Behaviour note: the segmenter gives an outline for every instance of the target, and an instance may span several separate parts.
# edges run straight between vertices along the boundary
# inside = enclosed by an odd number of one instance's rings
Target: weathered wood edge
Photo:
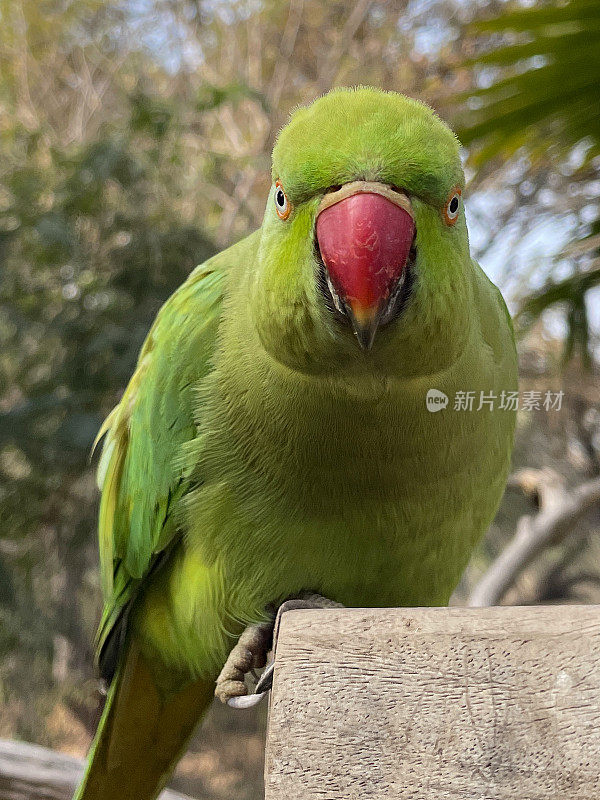
[[[556,642],[555,649],[567,655],[584,643],[594,642],[594,660],[589,665],[596,676],[593,682],[597,683],[600,661],[597,655],[600,638],[600,605],[558,605],[554,606],[539,606],[471,608],[466,607],[432,608],[294,610],[287,613],[282,620],[276,656],[280,667],[275,669],[274,684],[270,705],[265,762],[266,798],[279,800],[280,794],[272,792],[275,783],[269,779],[269,771],[274,762],[273,753],[272,707],[286,698],[291,686],[284,681],[293,680],[295,664],[304,662],[306,670],[307,659],[323,658],[325,664],[330,653],[335,662],[344,646],[353,653],[367,653],[374,634],[383,638],[390,634],[397,642],[409,641],[413,636],[422,643],[456,639],[477,644],[485,650],[494,643],[502,643],[508,639],[529,641]],[[280,717],[276,722],[292,742],[297,741],[297,748],[287,750],[294,763],[301,764],[304,742],[297,737],[307,733],[295,729],[295,720],[289,717],[284,720]],[[302,772],[298,772],[298,784],[294,787],[296,800],[306,797],[329,797],[325,784],[315,794],[302,792]],[[600,793],[594,789],[591,795],[576,794],[578,800],[596,800]],[[598,759],[598,777],[591,782],[600,790],[600,759]],[[301,714],[311,714],[297,696]],[[344,695],[354,697],[347,684],[343,689]],[[328,709],[327,724],[332,724]],[[323,774],[325,783],[328,776]]]

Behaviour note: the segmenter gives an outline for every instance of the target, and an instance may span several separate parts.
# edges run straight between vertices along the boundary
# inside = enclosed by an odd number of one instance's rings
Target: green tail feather
[[[178,692],[165,697],[160,694],[137,645],[133,642],[129,648],[126,660],[112,682],[104,711],[90,752],[87,770],[73,800],[154,800],[165,785],[184,750],[199,720],[212,701],[214,682],[206,679],[197,680]]]

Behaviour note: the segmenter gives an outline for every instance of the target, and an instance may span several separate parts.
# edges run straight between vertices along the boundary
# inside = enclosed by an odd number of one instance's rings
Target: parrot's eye
[[[450,196],[443,209],[443,217],[446,224],[451,226],[455,224],[458,218],[460,209],[461,199],[461,190],[457,188],[452,190]]]
[[[280,182],[278,180],[275,185],[275,204],[277,213],[280,219],[285,220],[288,218],[291,212],[291,205]]]

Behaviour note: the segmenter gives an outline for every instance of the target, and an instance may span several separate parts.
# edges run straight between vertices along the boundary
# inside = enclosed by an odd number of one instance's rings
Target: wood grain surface
[[[287,612],[283,617],[277,649],[265,762],[266,800],[392,800],[600,800],[600,607],[594,606],[401,609],[335,609]]]

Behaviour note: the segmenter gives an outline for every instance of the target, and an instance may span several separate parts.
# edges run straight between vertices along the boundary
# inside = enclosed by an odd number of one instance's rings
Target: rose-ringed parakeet
[[[112,684],[78,800],[151,800],[163,786],[212,697],[217,677],[244,626],[264,620],[266,607],[309,590],[350,606],[413,606],[446,604],[477,542],[495,513],[505,484],[513,441],[514,412],[500,407],[501,393],[516,390],[516,355],[510,319],[500,293],[471,258],[461,195],[464,181],[456,137],[427,106],[400,95],[362,88],[335,90],[295,113],[277,138],[272,161],[272,185],[261,229],[199,266],[162,308],[141,351],[137,367],[123,398],[101,428],[106,435],[99,470],[102,493],[99,529],[104,611],[98,635],[99,669]],[[434,414],[426,402],[429,390],[449,401]],[[452,402],[459,395],[473,398],[472,406]]]

